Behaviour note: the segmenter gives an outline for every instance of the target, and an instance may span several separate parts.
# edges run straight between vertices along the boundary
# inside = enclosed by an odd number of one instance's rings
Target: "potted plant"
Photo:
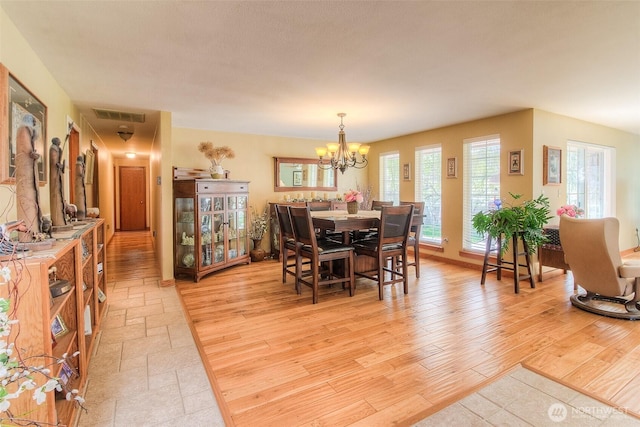
[[[519,204],[510,204],[504,207],[499,199],[495,203],[497,208],[487,211],[481,211],[475,214],[472,220],[474,229],[481,235],[489,234],[492,238],[502,237],[501,253],[503,254],[508,250],[509,240],[517,231],[526,243],[530,254],[535,253],[539,245],[545,243],[547,239],[543,232],[543,228],[551,217],[548,198],[541,195],[535,199],[526,201]],[[522,195],[509,193],[515,202],[520,199]]]
[[[266,206],[260,215],[253,207],[252,210],[251,225],[248,231],[249,238],[253,241],[254,247],[250,252],[251,261],[262,261],[265,256],[265,252],[261,247],[261,242],[268,227],[268,211]]]

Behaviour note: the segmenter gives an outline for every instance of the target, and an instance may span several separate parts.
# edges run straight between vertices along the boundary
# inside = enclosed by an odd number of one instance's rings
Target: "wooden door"
[[[146,229],[146,208],[145,169],[142,167],[119,167],[120,213],[120,231],[134,231]]]

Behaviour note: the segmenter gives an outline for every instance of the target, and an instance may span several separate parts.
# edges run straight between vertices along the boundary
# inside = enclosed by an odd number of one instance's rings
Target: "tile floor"
[[[108,290],[109,306],[101,328],[90,364],[87,390],[85,395],[88,412],[80,414],[78,426],[84,427],[111,426],[168,426],[183,425],[193,427],[203,426],[212,427],[224,425],[201,360],[183,313],[175,287],[160,287],[157,277],[110,283]]]
[[[538,374],[519,366],[512,372],[475,393],[447,407],[413,426],[415,427],[438,426],[513,426],[592,426],[609,427],[640,426],[640,420],[625,414],[623,408],[613,408]]]

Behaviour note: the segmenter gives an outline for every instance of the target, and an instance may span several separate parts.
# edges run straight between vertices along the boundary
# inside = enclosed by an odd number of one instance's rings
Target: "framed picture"
[[[545,145],[543,148],[543,185],[561,185],[561,160],[562,152],[560,148],[556,147],[550,147]]]
[[[410,163],[407,163],[403,164],[403,178],[406,182],[407,181],[411,180],[411,172]]]
[[[293,186],[302,186],[302,171],[293,171]]]
[[[64,335],[68,332],[68,329],[61,315],[57,315],[53,321],[51,325],[51,331],[54,337],[58,338]]]
[[[71,379],[72,380],[75,376],[75,374],[73,370],[67,363],[68,362],[62,362],[61,364],[61,368],[59,376],[61,382],[65,385],[67,385]]]
[[[2,113],[1,122],[9,125],[0,127],[0,141],[2,141],[2,148],[0,152],[0,183],[15,183],[16,177],[16,156],[19,150],[17,141],[18,131],[23,125],[23,121],[28,114],[34,117],[32,123],[35,137],[31,142],[32,147],[25,147],[30,151],[34,151],[40,156],[36,161],[36,174],[39,185],[44,186],[47,181],[47,152],[45,148],[47,116],[46,106],[11,74],[6,67],[0,64],[0,99],[6,100],[7,104],[0,109]]]
[[[509,171],[509,175],[524,175],[523,166],[523,150],[517,150],[513,151],[508,152]]]
[[[449,178],[457,178],[457,159],[456,157],[452,157],[447,159],[446,168],[446,177]]]

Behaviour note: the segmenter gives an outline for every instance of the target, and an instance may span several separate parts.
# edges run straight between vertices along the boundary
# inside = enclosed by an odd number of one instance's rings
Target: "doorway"
[[[146,229],[146,189],[145,168],[141,167],[127,166],[122,166],[119,168],[120,220],[120,231],[138,231]]]

